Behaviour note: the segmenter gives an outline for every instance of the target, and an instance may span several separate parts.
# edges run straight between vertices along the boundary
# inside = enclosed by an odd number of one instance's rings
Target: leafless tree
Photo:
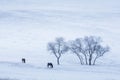
[[[66,45],[66,43],[63,38],[56,38],[55,42],[52,42],[48,43],[48,50],[52,52],[50,53],[53,53],[57,59],[57,63],[59,66],[60,62],[60,59],[62,55],[63,54],[67,52],[69,50],[76,55],[79,59],[81,64],[84,65],[82,64],[91,65],[95,65],[97,59],[101,57],[107,52],[109,51],[109,47],[104,46],[106,47],[104,47],[101,43],[102,41],[100,37],[91,36],[87,36],[83,38],[78,38],[72,41],[69,41]]]
[[[100,57],[104,55],[103,54],[109,51],[109,47],[103,47],[102,44],[100,44],[102,41],[100,37],[91,36],[89,37],[86,36],[84,39],[85,45],[86,46],[85,49],[86,49],[85,53],[87,54],[88,58],[89,65],[96,65],[95,64],[96,60]],[[93,55],[95,55],[95,58],[93,58]],[[93,60],[93,64],[92,63]]]
[[[90,66],[91,65],[92,65],[93,54],[94,54],[96,50],[96,46],[100,43],[101,39],[93,36],[88,37],[87,35],[84,39],[86,51],[86,53],[89,58],[88,61]]]
[[[52,52],[50,53],[53,53],[57,59],[57,64],[60,65],[60,59],[62,55],[63,54],[67,52],[68,51],[68,47],[67,46],[65,41],[64,43],[64,38],[60,37],[61,38],[56,38],[55,42],[52,42],[48,43],[48,50]]]
[[[93,62],[93,65],[95,65],[97,59],[102,56],[107,52],[109,51],[109,47],[108,46],[104,47],[100,45],[97,45],[95,50],[96,50],[95,54],[96,54],[95,58]]]
[[[68,42],[70,43],[69,48],[71,52],[72,50],[72,53],[75,53],[79,59],[81,64],[83,65],[84,64],[88,65],[88,61],[86,60],[88,60],[87,56],[87,52],[84,42],[85,41],[81,38],[77,38],[76,40]]]
[[[76,54],[79,59],[81,64],[83,65],[84,64],[83,59],[83,57],[81,53],[82,47],[82,42],[81,44],[80,39],[76,39],[75,41],[70,41],[69,44],[69,48],[72,53]]]

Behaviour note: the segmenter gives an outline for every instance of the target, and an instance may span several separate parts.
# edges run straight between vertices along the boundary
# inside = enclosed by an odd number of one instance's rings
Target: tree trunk
[[[87,56],[85,55],[84,54],[85,58],[86,65],[88,65]]]
[[[89,65],[91,65],[91,59],[89,59]]]
[[[98,57],[97,56],[94,60],[93,65],[95,65],[96,61]]]
[[[90,55],[89,60],[89,65],[92,65],[92,55]]]
[[[60,58],[57,58],[57,65],[60,65]]]
[[[80,56],[78,56],[79,59],[82,66],[84,64],[83,61],[82,57]]]
[[[76,54],[78,57],[80,61],[81,65],[85,64],[83,62],[83,61],[82,57],[77,53]]]

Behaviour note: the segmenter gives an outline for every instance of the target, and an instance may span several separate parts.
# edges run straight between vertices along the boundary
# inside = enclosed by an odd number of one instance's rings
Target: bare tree
[[[55,42],[52,42],[48,43],[48,50],[52,52],[50,53],[53,53],[57,59],[57,64],[60,65],[60,61],[61,55],[67,52],[68,50],[68,48],[65,42],[64,43],[64,38],[60,37],[61,38],[56,38]]]
[[[104,47],[100,45],[97,45],[96,48],[96,53],[95,51],[96,55],[96,56],[93,62],[93,65],[95,65],[97,59],[102,56],[107,52],[109,51],[109,47],[108,46]]]
[[[55,42],[52,42],[48,43],[48,50],[52,52],[50,53],[53,53],[55,56],[57,60],[57,64],[59,65],[60,63],[60,59],[62,55],[63,54],[67,52],[69,50],[77,56],[79,60],[82,65],[84,64],[89,65],[95,65],[97,59],[101,57],[107,52],[109,51],[109,47],[103,47],[101,43],[102,41],[100,37],[91,36],[87,36],[83,38],[78,38],[75,40],[68,42],[68,43],[67,45],[63,38],[56,38]]]
[[[79,53],[83,54],[82,55],[83,61],[84,59],[83,63],[84,61],[87,66],[88,64],[88,63],[87,59],[88,61],[87,56],[87,50],[84,43],[84,39],[80,38],[76,39],[75,41],[78,48]],[[83,57],[84,57],[85,58],[83,58]]]
[[[100,43],[101,39],[93,36],[88,37],[87,35],[84,39],[86,48],[86,54],[88,55],[89,59],[88,58],[89,65],[92,65],[93,54],[95,53],[96,49],[95,49],[98,44]]]
[[[96,65],[95,64],[96,60],[100,57],[104,55],[103,54],[109,51],[109,47],[104,47],[100,44],[102,41],[100,37],[91,36],[89,37],[85,37],[84,40],[85,44],[86,48],[85,46],[86,51],[85,52],[87,55],[89,59],[88,58],[89,65]],[[95,58],[93,58],[93,55],[95,55]],[[93,64],[92,63],[93,60]]]
[[[75,40],[68,43],[70,43],[69,48],[71,52],[72,50],[72,53],[75,53],[79,59],[81,64],[83,65],[84,64],[88,65],[86,64],[88,64],[86,51],[87,51],[84,45],[84,40],[82,38],[78,38]]]
[[[81,53],[82,45],[80,41],[80,39],[76,39],[75,41],[70,41],[69,44],[70,42],[69,48],[71,52],[72,50],[72,53],[76,54],[79,59],[81,64],[83,65],[84,64],[83,59],[83,57]]]

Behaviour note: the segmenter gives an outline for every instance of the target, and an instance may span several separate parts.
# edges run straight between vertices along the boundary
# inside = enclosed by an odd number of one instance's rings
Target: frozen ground
[[[79,79],[86,80],[90,80],[88,79],[97,80],[95,79],[100,80],[119,80],[120,72],[120,68],[119,68],[120,66],[103,66],[105,65],[99,66],[82,66],[74,64],[70,65],[66,64],[68,65],[55,66],[55,68],[53,69],[48,69],[44,66],[36,66],[29,64],[12,63],[6,62],[0,62],[0,68],[3,68],[1,69],[0,70],[1,74],[0,75],[1,79],[8,78],[6,79],[25,80],[81,80]]]
[[[120,34],[120,1],[118,0],[0,0],[0,78],[5,80],[6,79],[29,80],[86,80],[90,79],[95,80],[119,80],[120,72],[120,52],[119,54]],[[105,44],[107,44],[111,47],[111,51],[104,56],[104,57],[99,60],[98,61],[98,65],[89,67],[90,66],[82,66],[78,64],[78,60],[77,59],[74,55],[70,54],[68,55],[64,55],[62,59],[61,58],[62,65],[57,67],[54,56],[50,54],[49,53],[46,49],[46,46],[49,41],[53,41],[55,38],[60,36],[65,37],[67,41],[68,40],[74,39],[78,37],[82,37],[87,35],[93,35],[102,37]],[[54,63],[55,66],[54,69],[47,69],[46,67],[46,63],[50,61]],[[27,58],[27,63],[29,64],[21,64],[21,58],[23,57]]]

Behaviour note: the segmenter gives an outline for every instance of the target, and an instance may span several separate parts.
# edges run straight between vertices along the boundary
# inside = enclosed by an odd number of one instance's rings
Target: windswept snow
[[[67,65],[55,66],[55,68],[53,69],[48,69],[44,66],[36,66],[27,64],[15,63],[3,62],[1,63],[0,61],[0,65],[2,69],[0,69],[1,74],[2,72],[1,76],[0,74],[1,78],[5,78],[6,77],[10,79],[23,80],[42,80],[40,79],[45,80],[62,80],[60,79],[64,80],[68,79],[69,80],[80,80],[78,79],[86,80],[90,79],[94,80],[98,79],[96,80],[119,80],[120,68],[116,66],[116,68],[112,66],[108,67],[109,66],[85,66],[75,65],[75,63],[73,67],[73,65]]]
[[[0,62],[0,80],[10,79],[11,80],[13,79],[18,80],[89,80],[87,79],[96,80],[119,80],[120,70],[120,56],[119,52],[120,36],[120,29],[119,31],[120,25],[120,1],[118,0],[0,0]],[[72,54],[67,55],[69,54],[63,55],[63,56],[61,60],[61,66],[57,66],[56,64],[56,60],[53,55],[50,54],[47,50],[47,43],[54,40],[57,37],[63,37],[67,40],[66,41],[75,39],[76,38],[81,37],[88,36],[90,35],[99,36],[103,38],[104,44],[109,45],[111,49],[109,53],[105,54],[103,58],[100,58],[100,60],[98,60],[98,64],[95,66],[82,66],[78,64],[78,61],[76,56]],[[46,63],[49,62],[53,62],[55,66],[54,69],[47,69],[46,67]],[[21,64],[21,58],[24,57],[27,59],[27,64]]]

